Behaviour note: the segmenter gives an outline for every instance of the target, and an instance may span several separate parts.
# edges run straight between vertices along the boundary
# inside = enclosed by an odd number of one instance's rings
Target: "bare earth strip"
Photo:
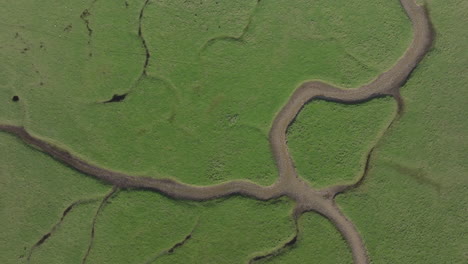
[[[298,176],[288,150],[286,139],[286,131],[304,105],[314,99],[319,99],[350,104],[364,102],[376,97],[391,96],[396,99],[401,111],[403,104],[399,90],[401,86],[405,84],[411,73],[429,50],[433,39],[433,32],[426,7],[417,5],[413,0],[400,0],[402,6],[412,23],[413,27],[413,41],[405,53],[393,67],[379,76],[370,83],[358,88],[345,90],[319,81],[311,81],[303,83],[292,95],[286,104],[277,115],[270,130],[269,139],[279,174],[278,180],[272,186],[261,186],[249,181],[243,180],[232,181],[212,186],[197,186],[185,184],[171,179],[161,179],[133,176],[99,167],[77,157],[65,150],[51,144],[27,132],[25,128],[19,126],[5,125],[0,125],[0,130],[15,135],[26,143],[37,148],[74,169],[112,185],[119,189],[145,189],[161,193],[172,198],[199,201],[214,199],[231,195],[242,195],[261,200],[267,200],[285,196],[295,201],[296,205],[293,215],[295,222],[302,213],[309,211],[314,211],[329,219],[342,234],[352,251],[354,262],[359,264],[370,263],[363,240],[355,227],[341,212],[335,203],[334,199],[337,194],[358,186],[362,179],[351,185],[339,185],[320,190],[313,189],[309,184]]]

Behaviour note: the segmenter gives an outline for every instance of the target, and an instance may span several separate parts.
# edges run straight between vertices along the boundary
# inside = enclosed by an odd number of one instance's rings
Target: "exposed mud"
[[[118,188],[129,189],[143,189],[158,192],[174,199],[181,199],[199,201],[214,199],[234,195],[242,195],[261,200],[268,200],[284,196],[288,197],[296,202],[296,208],[293,214],[295,218],[308,211],[313,211],[322,215],[331,221],[340,232],[349,245],[355,263],[364,264],[369,263],[367,251],[360,235],[356,228],[342,213],[334,200],[335,195],[341,191],[333,187],[322,190],[316,190],[298,176],[288,150],[286,138],[286,131],[304,105],[312,100],[317,99],[349,104],[365,102],[377,97],[388,96],[393,96],[399,104],[398,114],[402,113],[403,103],[399,94],[400,87],[405,84],[411,73],[430,49],[433,38],[433,33],[428,14],[425,7],[417,5],[413,0],[400,0],[402,6],[412,23],[413,27],[413,41],[405,53],[392,68],[383,73],[371,82],[358,88],[345,90],[320,81],[309,81],[304,83],[296,89],[274,120],[269,135],[269,140],[279,175],[278,180],[270,186],[261,186],[248,180],[237,180],[209,186],[197,186],[185,184],[171,179],[160,179],[130,175],[102,168],[79,158],[69,152],[27,132],[25,128],[19,126],[5,125],[0,125],[0,130],[13,134],[27,144],[35,147],[59,161],[76,170],[110,184],[114,186],[113,191],[106,196],[97,213],[94,221],[88,254],[92,246],[92,239],[94,235],[94,224],[98,214],[107,200]],[[346,190],[356,188],[363,180],[367,174],[373,150],[371,150],[368,155],[363,177],[353,184],[347,185]],[[87,260],[85,256],[83,263]]]

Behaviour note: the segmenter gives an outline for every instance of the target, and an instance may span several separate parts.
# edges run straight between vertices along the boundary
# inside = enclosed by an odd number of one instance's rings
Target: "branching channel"
[[[61,217],[57,223],[45,234],[30,248],[27,258],[27,262],[29,263],[35,250],[36,250],[50,238],[52,237],[61,225],[69,213],[78,206],[98,201],[101,198],[91,198],[89,199],[81,199],[74,202],[69,205],[63,212]]]
[[[116,194],[119,190],[117,187],[113,187],[109,193],[103,198],[93,218],[91,226],[90,238],[88,247],[82,260],[82,264],[85,264],[88,258],[94,243],[95,233],[95,227],[97,220],[98,217],[107,203],[110,198]]]
[[[258,261],[274,257],[275,256],[279,255],[287,250],[296,244],[297,241],[300,233],[300,231],[297,218],[294,218],[294,221],[295,231],[294,235],[283,244],[281,246],[277,247],[269,252],[256,256],[252,258],[247,262],[250,264],[252,264]]]
[[[0,124],[0,130],[14,135],[27,144],[38,149],[59,161],[76,170],[114,186],[111,192],[106,195],[98,209],[93,220],[89,247],[83,259],[83,264],[85,263],[93,244],[96,220],[108,200],[120,189],[136,189],[149,190],[160,193],[174,199],[201,201],[236,195],[241,195],[263,201],[277,198],[283,196],[287,196],[297,204],[293,214],[295,220],[304,212],[313,211],[322,215],[331,221],[347,242],[352,254],[355,264],[366,264],[370,263],[364,242],[356,227],[341,211],[334,201],[334,195],[322,190],[317,190],[313,188],[297,174],[295,167],[287,146],[286,131],[305,104],[314,99],[321,99],[348,104],[358,104],[376,98],[386,96],[393,96],[399,104],[397,116],[403,112],[402,100],[399,96],[399,90],[406,82],[413,71],[431,48],[434,35],[426,8],[416,4],[414,0],[400,0],[402,6],[412,23],[413,27],[413,41],[405,53],[392,68],[378,76],[371,82],[355,89],[344,89],[319,81],[306,81],[296,89],[287,102],[277,114],[270,129],[269,138],[271,148],[278,170],[278,180],[270,186],[262,186],[248,180],[237,180],[209,186],[196,186],[165,178],[142,177],[109,170],[82,159],[70,152],[29,133],[24,127],[4,124]],[[252,261],[263,259],[274,255],[283,249],[293,245],[297,240],[298,229],[296,229],[296,235],[279,248],[270,253],[256,257]],[[368,154],[363,176],[356,184],[346,187],[345,190],[358,187],[366,177],[373,151],[373,147]],[[149,0],[146,0],[140,14],[140,27],[139,34],[147,50],[146,42],[141,33],[141,18]],[[184,244],[192,235],[188,235],[182,242],[178,243],[167,252],[172,251]],[[37,244],[42,244],[50,235],[46,234]],[[146,76],[146,60],[142,76]],[[146,57],[149,59],[149,50]]]
[[[145,0],[145,1],[139,12],[138,23],[138,29],[137,33],[145,52],[145,59],[143,63],[142,69],[137,79],[132,84],[130,88],[125,93],[121,94],[114,94],[112,98],[106,101],[100,103],[106,103],[123,102],[126,98],[126,97],[144,78],[148,76],[147,70],[151,56],[151,54],[146,40],[144,36],[142,26],[143,28],[143,23],[144,13],[146,8],[149,4],[151,0]]]
[[[403,114],[400,110],[404,107],[399,105],[404,103],[401,99],[394,98],[397,103],[397,111],[391,121],[367,153],[363,171],[361,175],[357,180],[357,181],[351,184],[343,185],[339,185],[331,186],[325,190],[330,193],[330,196],[334,198],[336,196],[340,194],[346,193],[347,191],[355,189],[362,185],[367,178],[369,171],[371,167],[370,164],[373,157],[374,152],[377,146]]]

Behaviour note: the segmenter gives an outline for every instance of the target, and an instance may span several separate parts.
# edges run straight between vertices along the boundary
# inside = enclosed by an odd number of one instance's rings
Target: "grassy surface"
[[[305,106],[292,125],[288,130],[288,145],[296,167],[300,176],[310,181],[313,186],[319,188],[343,182],[350,183],[362,175],[368,152],[385,129],[394,115],[395,105],[393,98],[381,98],[357,105],[346,105],[322,101],[315,101]]]
[[[437,35],[434,48],[402,90],[407,106],[405,114],[390,132],[377,150],[369,177],[362,189],[339,198],[338,202],[358,227],[363,235],[374,263],[466,263],[468,259],[467,251],[468,245],[466,240],[468,227],[467,217],[468,155],[468,140],[467,136],[468,124],[466,120],[468,91],[465,86],[468,82],[466,67],[468,60],[464,47],[468,40],[466,34],[460,34],[467,26],[467,3],[459,1],[430,1],[431,14]]]
[[[353,9],[343,9],[341,3],[333,3],[302,1],[263,1],[254,9],[256,1],[228,1],[218,4],[214,1],[193,2],[181,1],[151,1],[145,10],[142,29],[151,54],[148,70],[150,77],[136,83],[143,66],[145,52],[137,34],[139,13],[143,3],[128,0],[129,7],[106,0],[94,2],[70,2],[61,8],[49,2],[23,2],[25,8],[20,10],[14,5],[6,5],[2,35],[6,43],[2,56],[11,61],[6,70],[16,72],[16,84],[6,86],[4,101],[9,101],[13,94],[19,94],[22,104],[26,114],[16,113],[1,118],[24,124],[33,132],[61,143],[88,159],[107,167],[142,175],[174,177],[188,183],[205,184],[240,178],[247,178],[263,184],[270,184],[276,177],[276,169],[271,157],[267,136],[272,118],[298,84],[305,80],[320,78],[349,88],[368,81],[378,73],[388,68],[406,48],[410,37],[409,23],[396,2],[378,1],[366,8],[369,18],[353,16]],[[352,48],[359,44],[353,35],[368,31],[370,49],[366,49],[366,57]],[[124,103],[96,104],[128,91],[132,91]],[[89,25],[93,30],[92,38],[88,37],[85,25],[80,15],[85,8],[89,10]],[[240,35],[251,17],[251,22],[242,41],[223,40],[218,37]],[[348,25],[355,21],[367,26],[354,29]],[[340,9],[336,15],[339,19],[330,19],[329,11]],[[33,7],[41,16],[25,15]],[[206,47],[207,41],[213,37],[218,39]],[[382,28],[388,33],[371,36],[374,32],[381,32]],[[373,24],[366,24],[367,19],[374,20]],[[29,48],[25,53],[20,53],[24,47]],[[63,31],[71,24],[71,30]]]
[[[312,213],[308,213],[303,215],[299,222],[301,232],[298,238],[298,242],[289,250],[283,252],[276,257],[266,259],[258,263],[302,263],[305,261],[316,263],[341,263],[343,264],[352,263],[352,257],[347,247],[347,245],[339,233],[328,220],[319,215]]]
[[[294,229],[290,215],[292,208],[292,203],[287,200],[278,200],[265,203],[243,198],[232,198],[226,200],[210,202],[202,204],[199,224],[194,230],[192,238],[182,247],[176,250],[174,254],[165,255],[158,258],[152,263],[243,263],[253,257],[269,251],[283,243],[293,235]]]
[[[23,263],[31,246],[47,233],[60,218],[63,212],[70,204],[76,200],[88,197],[97,197],[106,193],[110,187],[102,185],[92,179],[84,177],[78,173],[56,162],[50,158],[24,145],[11,136],[2,133],[0,144],[0,155],[2,159],[0,166],[0,185],[2,190],[0,194],[1,221],[0,230],[1,235],[0,244],[1,251],[0,259],[2,263]],[[82,243],[79,236],[65,238],[62,243],[78,244]],[[86,213],[77,209],[77,213],[82,212],[80,221],[87,217]],[[75,259],[76,253],[82,253],[74,251],[68,258]],[[79,226],[71,225],[67,228],[75,229]],[[51,263],[47,261],[41,263]],[[90,219],[85,220],[89,223]]]
[[[321,79],[345,87],[353,87],[368,81],[392,65],[406,48],[411,37],[410,24],[396,1],[284,1],[262,1],[255,7],[256,1],[150,1],[140,22],[151,56],[147,70],[149,76],[138,82],[145,59],[145,52],[138,34],[139,16],[143,1],[87,1],[57,1],[6,0],[0,10],[2,17],[0,36],[0,122],[24,125],[32,132],[63,146],[86,159],[115,170],[156,177],[173,177],[188,183],[207,184],[242,178],[265,184],[273,182],[277,175],[268,144],[267,135],[272,119],[294,89],[304,80]],[[462,260],[466,245],[461,244],[463,226],[459,222],[466,214],[461,208],[466,184],[459,184],[466,172],[466,161],[463,157],[466,123],[459,115],[451,115],[452,106],[463,107],[463,97],[455,94],[466,82],[465,61],[461,44],[467,41],[459,33],[464,26],[462,9],[454,3],[448,8],[435,1],[431,6],[439,36],[436,48],[405,89],[409,112],[378,152],[371,179],[362,189],[339,200],[364,235],[375,263],[442,263],[441,259],[453,256],[453,262]],[[175,253],[159,259],[167,263],[188,263],[192,257],[218,263],[237,263],[260,251],[266,251],[285,241],[292,233],[288,214],[292,205],[287,201],[271,204],[238,198],[199,204],[172,201],[152,193],[121,193],[115,197],[98,219],[95,245],[89,260],[98,263],[126,263],[136,255],[143,261],[183,238],[200,218],[192,239]],[[111,188],[76,173],[6,135],[1,135],[1,263],[17,263],[19,257],[57,222],[66,206],[76,199],[105,194]],[[36,263],[60,263],[64,259],[81,260],[91,217],[98,204],[91,204],[72,211],[55,235],[34,254]],[[282,263],[296,263],[298,258],[308,260],[309,237],[320,231],[338,243],[339,239],[328,223],[308,217],[302,220],[306,231],[295,251],[281,256]],[[402,164],[417,169],[422,165],[432,178],[444,179],[439,196],[425,178],[400,175],[389,164]],[[331,242],[320,253],[336,246],[336,256],[318,256],[325,264],[348,259],[346,248]],[[123,103],[99,104],[114,95],[131,92]],[[93,31],[90,38],[84,19],[79,17],[86,8],[90,14],[85,17]],[[344,112],[352,109],[369,109],[379,99],[361,107],[342,107]],[[353,154],[349,162],[357,165],[363,153]],[[330,113],[330,104],[319,103],[319,110]],[[334,182],[356,175],[347,171]],[[417,192],[406,192],[409,186],[418,187]],[[21,101],[11,102],[12,95],[18,95]],[[339,128],[341,136],[350,136]],[[372,127],[381,128],[383,121]],[[225,36],[243,36],[238,39]],[[431,82],[437,76],[438,83]]]
[[[52,236],[45,243],[35,250],[31,258],[31,263],[48,263],[52,264],[75,263],[81,263],[83,257],[88,247],[91,229],[91,222],[99,205],[99,202],[92,203],[79,206],[72,210],[66,217],[62,223],[56,230]]]

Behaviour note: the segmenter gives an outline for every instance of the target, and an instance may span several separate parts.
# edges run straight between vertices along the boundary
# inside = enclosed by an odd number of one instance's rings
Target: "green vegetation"
[[[313,186],[319,188],[324,187],[342,182],[347,183],[353,182],[362,175],[368,152],[387,127],[394,115],[395,105],[393,98],[381,98],[357,105],[347,105],[322,101],[315,101],[305,106],[292,125],[288,130],[288,146],[300,176],[310,181]]]
[[[147,71],[150,76],[137,83],[145,61],[145,51],[138,36],[138,16],[144,2],[128,1],[128,7],[122,2],[118,4],[107,0],[101,0],[94,3],[71,2],[59,8],[50,2],[26,2],[20,12],[12,3],[5,10],[2,38],[9,44],[1,55],[11,63],[7,72],[16,71],[17,82],[8,87],[3,100],[9,101],[12,95],[17,94],[26,113],[23,121],[2,115],[2,119],[26,125],[29,130],[60,143],[87,159],[116,170],[156,177],[174,177],[187,183],[206,184],[234,179],[245,178],[264,184],[271,184],[276,178],[276,169],[271,158],[267,135],[273,117],[294,89],[303,81],[309,79],[323,79],[349,88],[368,81],[378,73],[390,67],[406,48],[410,37],[409,23],[396,2],[382,0],[366,9],[369,16],[353,17],[353,9],[342,9],[339,3],[316,3],[309,1],[263,1],[255,8],[256,1],[227,1],[216,4],[217,1],[151,1],[145,9],[142,21],[142,31],[151,55]],[[353,36],[367,29],[380,33],[369,39],[369,45],[376,48],[366,50],[366,63],[373,66],[362,67],[359,50],[353,50]],[[202,48],[209,39],[224,36],[240,36],[251,17],[251,22],[242,41],[217,40]],[[97,104],[110,99],[114,94],[121,94],[131,91],[124,103]],[[86,8],[90,14],[86,18],[93,31],[92,36],[88,37],[85,23],[79,16]],[[369,18],[374,22],[366,27],[352,28],[349,24],[362,18],[364,25]],[[344,22],[336,25],[329,12],[340,9],[337,15]],[[20,13],[34,9],[40,16]],[[71,30],[64,30],[71,24]]]
[[[407,105],[405,113],[379,146],[368,179],[362,188],[338,198],[337,202],[360,230],[366,242],[371,257],[375,263],[467,263],[467,245],[466,240],[468,227],[466,206],[467,201],[468,149],[468,124],[466,120],[468,91],[466,87],[468,76],[466,69],[468,59],[464,47],[468,40],[466,34],[460,34],[468,25],[466,18],[468,4],[457,1],[430,1],[431,16],[437,33],[434,49],[418,68],[402,91]]]
[[[95,246],[89,258],[89,263],[143,263],[155,259],[154,263],[190,263],[199,261],[205,263],[233,263],[246,258],[253,252],[270,248],[289,235],[293,229],[289,215],[291,203],[284,200],[279,200],[273,205],[239,197],[225,200],[202,203],[197,203],[174,201],[150,192],[123,192],[113,199],[103,212],[96,227],[96,235]],[[177,254],[161,255],[193,231],[192,235],[183,247],[177,250]],[[254,232],[257,236],[239,236],[239,234],[248,234]],[[277,230],[273,234],[270,230]]]
[[[57,1],[5,0],[1,8],[0,123],[23,124],[31,132],[63,146],[85,159],[115,170],[151,177],[172,177],[191,184],[211,184],[233,179],[249,179],[262,184],[271,184],[277,176],[267,137],[272,119],[295,88],[305,80],[320,79],[348,88],[364,84],[391,66],[407,47],[411,38],[410,23],[396,1],[327,1],[323,0],[267,1],[201,1],[166,0],[149,2],[141,19],[142,32],[151,55],[147,69],[148,76],[141,78],[146,52],[138,33],[140,12],[145,1]],[[372,164],[371,174],[362,189],[339,198],[339,202],[363,235],[375,263],[463,263],[467,247],[462,243],[466,233],[466,178],[467,122],[458,114],[466,110],[466,57],[462,45],[467,41],[461,32],[465,27],[466,3],[433,2],[430,7],[438,35],[435,48],[403,90],[408,107],[403,118],[379,147]],[[154,193],[121,191],[114,197],[97,218],[95,242],[89,258],[89,263],[113,263],[144,262],[182,239],[195,227],[192,238],[175,253],[159,258],[163,263],[189,263],[195,260],[207,263],[239,263],[259,252],[266,252],[285,242],[294,232],[289,216],[292,204],[284,199],[266,203],[238,197],[203,203],[175,201]],[[1,263],[24,263],[29,249],[60,219],[65,208],[78,199],[104,196],[111,188],[72,170],[3,133],[0,137]],[[352,179],[361,168],[363,155],[387,121],[394,105],[386,98],[355,106],[315,102],[306,107],[291,130],[290,146],[301,175],[320,186]],[[32,263],[80,262],[88,245],[92,219],[100,201],[74,208],[51,237],[34,252]],[[348,250],[331,225],[325,219],[307,214],[300,222],[303,233],[294,249],[270,260],[285,263],[296,263],[300,260],[316,259],[324,263],[345,263],[350,261]],[[323,136],[353,139],[343,159],[348,169],[339,168],[309,149],[321,145],[338,151],[339,145],[322,141]],[[343,126],[332,126],[332,120],[364,120],[366,125],[350,131]],[[300,126],[309,133],[305,150],[299,147],[302,135],[292,133]],[[122,103],[100,104],[113,96],[128,93]],[[317,123],[334,133],[316,133]],[[20,96],[18,103],[11,100],[14,95]],[[90,36],[86,24],[93,30]]]
[[[48,263],[52,264],[75,263],[80,263],[83,257],[84,252],[86,252],[88,246],[91,229],[91,222],[97,209],[99,202],[93,202],[95,203],[78,206],[69,213],[53,235],[45,243],[35,250],[31,258],[31,263]],[[36,240],[40,238],[37,236]]]
[[[194,263],[198,262],[205,263],[243,263],[255,256],[271,250],[287,240],[295,232],[290,216],[292,205],[290,201],[281,199],[269,202],[261,202],[238,197],[219,201],[204,203],[200,209],[199,224],[194,230],[192,237],[183,247],[177,249],[177,253],[163,256],[152,263]]]
[[[2,159],[0,166],[0,185],[2,189],[0,193],[0,216],[1,222],[0,229],[1,237],[0,241],[1,255],[0,259],[2,263],[23,263],[26,259],[30,248],[58,222],[64,210],[74,201],[89,197],[99,197],[107,192],[110,187],[104,186],[93,179],[88,178],[56,162],[51,158],[29,147],[25,146],[12,136],[2,133],[0,144],[0,155]],[[86,218],[87,213],[78,207],[75,213],[82,213],[75,223],[84,222],[88,229],[92,218]],[[79,242],[73,240],[82,238],[77,233],[76,237],[66,237],[61,243],[70,243],[69,247]],[[68,225],[64,227],[79,231],[79,226]],[[81,252],[74,252],[67,257],[71,258],[76,254],[81,254]],[[79,251],[79,247],[73,250]],[[51,263],[47,261],[41,263]]]
[[[309,261],[315,263],[341,263],[343,264],[352,263],[352,257],[347,247],[346,243],[338,232],[330,222],[319,215],[312,213],[304,214],[299,222],[301,232],[298,238],[298,242],[290,249],[273,258],[266,259],[258,263],[267,263],[271,264],[280,263],[301,263],[305,261]]]

